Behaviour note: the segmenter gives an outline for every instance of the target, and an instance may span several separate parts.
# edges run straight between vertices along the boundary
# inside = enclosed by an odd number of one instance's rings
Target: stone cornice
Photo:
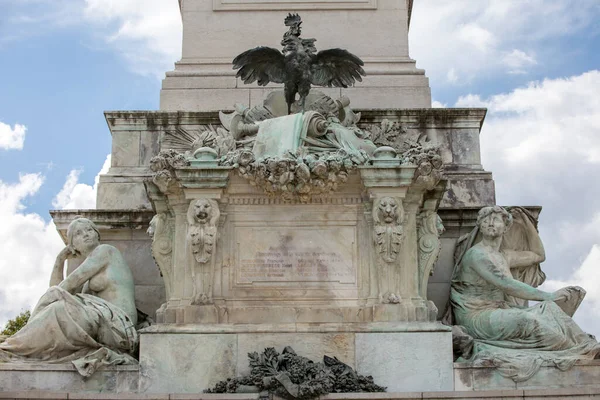
[[[52,217],[58,231],[65,243],[67,239],[66,232],[69,224],[77,217],[84,217],[94,222],[101,231],[106,230],[131,229],[137,230],[142,229],[147,229],[149,223],[155,213],[149,210],[126,210],[128,209],[116,210],[89,209],[85,210],[51,210],[49,212]]]
[[[447,127],[458,127],[457,125],[469,125],[481,127],[488,111],[484,108],[410,108],[408,109],[355,109],[356,113],[361,111],[362,117],[358,125],[379,123],[384,119],[414,125],[434,126],[438,128]],[[220,125],[220,120],[216,111],[207,112],[185,111],[174,112],[170,111],[137,111],[105,111],[105,118],[111,132],[118,131],[134,131],[138,130],[151,131],[173,130],[176,126],[187,125]]]

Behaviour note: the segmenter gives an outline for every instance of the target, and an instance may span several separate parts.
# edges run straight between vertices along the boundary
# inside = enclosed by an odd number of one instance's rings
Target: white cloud
[[[52,221],[47,223],[39,214],[26,212],[26,200],[36,195],[44,182],[44,177],[40,174],[22,174],[17,183],[6,183],[0,180],[0,241],[3,251],[0,252],[0,310],[0,327],[23,310],[31,309],[48,287],[49,278],[56,256],[64,245]],[[77,183],[79,171],[71,171],[63,188],[55,200],[54,206],[81,208],[89,208],[95,206],[95,194],[99,177],[97,176],[94,186]],[[109,155],[100,173],[105,173],[110,165]]]
[[[13,149],[18,150],[22,150],[24,145],[25,136],[27,128],[23,125],[15,124],[12,129],[11,126],[0,121],[0,149],[8,150]]]
[[[447,108],[447,104],[439,102],[440,101],[434,100],[432,102],[432,108]]]
[[[462,96],[456,103],[457,107],[488,107],[488,115],[482,129],[481,138],[482,159],[485,168],[493,172],[496,185],[497,203],[504,205],[540,205],[544,207],[540,219],[540,230],[548,259],[542,266],[551,281],[548,285],[567,284],[579,284],[588,290],[588,300],[583,303],[582,310],[592,310],[592,313],[580,312],[575,315],[577,321],[600,338],[600,264],[598,260],[600,247],[600,186],[597,181],[600,172],[600,71],[591,71],[577,76],[534,82],[510,92],[483,99],[477,95]]]
[[[575,7],[570,1],[558,0],[501,1],[495,0],[420,0],[415,2],[410,30],[410,43],[411,57],[417,60],[418,66],[425,69],[435,87],[456,83],[448,79],[448,66],[452,66],[463,83],[468,83],[483,75],[507,73],[525,73],[542,60],[534,55],[543,46],[547,58],[563,56],[563,50],[558,50],[559,45],[553,39],[590,29],[600,16],[600,3],[596,0],[578,0]]]
[[[179,59],[181,54],[182,32],[181,17],[178,6],[177,1],[153,0],[85,0],[85,7],[83,13],[85,19],[93,24],[95,28],[103,27],[102,32],[107,42],[118,50],[129,62],[134,72],[162,77],[165,71],[173,69],[173,63]]]
[[[0,240],[3,250],[0,254],[0,281],[3,285],[0,289],[0,325],[3,326],[6,321],[26,309],[31,309],[42,294],[47,288],[51,269],[56,255],[62,249],[63,244],[52,222],[46,223],[40,215],[33,213],[25,213],[24,201],[38,192],[44,180],[40,174],[27,174],[20,176],[18,183],[11,184],[0,181],[0,217],[2,221],[0,225]]]
[[[451,68],[447,73],[447,78],[448,82],[452,83],[456,83],[458,80],[458,76],[456,72],[455,68]]]
[[[579,268],[575,271],[571,277],[566,280],[550,280],[545,283],[542,288],[548,291],[554,291],[566,286],[578,286],[582,287],[586,290],[587,294],[580,308],[575,314],[575,318],[584,330],[596,335],[600,339],[600,329],[597,321],[600,317],[600,244],[595,244],[591,249]]]
[[[467,23],[457,28],[457,38],[465,43],[465,45],[472,45],[478,50],[484,53],[491,51],[496,44],[496,40],[494,34],[475,23]]]
[[[175,0],[10,0],[15,3],[8,7],[7,13],[3,20],[5,26],[0,25],[0,45],[14,41],[26,39],[36,35],[47,35],[49,31],[58,28],[75,27],[82,28],[96,39],[92,46],[97,48],[100,41],[118,52],[126,60],[132,72],[163,78],[165,71],[173,70],[173,63],[181,57],[182,27],[178,4]],[[85,41],[88,46],[90,42],[86,37]]]
[[[107,173],[111,162],[111,155],[108,155],[99,174],[95,177],[95,182],[93,186],[78,182],[82,169],[72,170],[69,174],[61,191],[57,194],[52,204],[55,208],[62,209],[93,209],[96,205],[96,198],[99,179],[99,175]]]
[[[597,94],[600,90],[600,71],[591,71],[581,75],[562,79],[549,79],[539,82],[532,82],[526,87],[519,88],[510,93],[495,95],[484,101],[478,95],[469,95],[458,98],[456,107],[489,107],[489,117],[484,127],[484,140],[491,141],[495,146],[488,153],[483,149],[484,160],[501,158],[504,163],[519,164],[531,162],[535,158],[554,156],[577,156],[588,162],[600,162],[600,98]]]
[[[521,74],[526,72],[525,68],[538,64],[534,56],[517,49],[514,49],[510,52],[506,53],[503,59],[503,63],[509,68],[509,73],[516,74]]]

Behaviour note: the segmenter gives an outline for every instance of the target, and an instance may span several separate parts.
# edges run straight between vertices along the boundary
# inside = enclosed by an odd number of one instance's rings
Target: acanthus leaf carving
[[[186,156],[173,149],[164,150],[150,160],[150,168],[154,173],[152,177],[152,181],[159,189],[164,194],[178,190],[178,186],[176,182],[175,169],[183,167],[189,166],[189,161]]]
[[[445,230],[440,217],[436,212],[429,210],[423,210],[418,217],[418,255],[419,277],[419,294],[423,299],[427,299],[427,287],[429,276],[433,274],[433,268],[441,249],[441,242],[439,238]]]
[[[387,119],[383,119],[379,125],[372,125],[369,130],[371,139],[377,146],[390,146],[395,148],[401,152],[401,150],[398,146],[398,142],[404,142],[405,138],[404,137],[407,132],[407,128],[398,122],[392,122]]]
[[[411,164],[417,166],[413,180],[417,185],[423,186],[428,190],[433,189],[443,177],[443,162],[440,153],[439,147],[435,145],[426,143],[428,144],[414,144],[406,151],[402,154],[403,160],[403,164]]]
[[[152,239],[152,244],[151,249],[152,255],[159,269],[165,285],[166,299],[169,300],[172,292],[173,269],[172,250],[172,243],[174,231],[174,220],[166,212],[155,214],[151,221],[147,232]]]
[[[191,269],[192,274],[193,286],[192,304],[199,305],[204,304],[208,304],[212,302],[212,286],[214,270],[213,263],[213,256],[216,244],[218,232],[218,223],[220,216],[219,204],[214,199],[201,198],[191,202],[187,214],[188,229],[187,238],[189,247],[193,257],[191,261],[193,265]]]
[[[374,241],[379,260],[377,270],[379,293],[379,297],[383,303],[400,303],[400,296],[397,295],[398,291],[397,285],[398,266],[396,262],[405,238],[403,223],[404,224],[405,215],[401,200],[397,198],[388,196],[377,198],[373,207],[374,237]]]

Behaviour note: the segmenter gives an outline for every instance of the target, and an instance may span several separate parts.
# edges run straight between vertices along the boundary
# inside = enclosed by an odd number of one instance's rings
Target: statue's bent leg
[[[36,308],[36,313],[21,330],[0,345],[0,349],[13,356],[45,361],[56,360],[73,354],[80,350],[99,347],[97,342],[90,336],[98,330],[99,322],[98,314],[92,310],[85,308],[81,302],[74,296],[57,287],[52,287],[45,294]]]

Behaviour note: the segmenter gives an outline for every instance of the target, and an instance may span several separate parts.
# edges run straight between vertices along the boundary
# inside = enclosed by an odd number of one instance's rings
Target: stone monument
[[[96,210],[51,211],[54,221],[68,247],[59,255],[49,290],[41,302],[42,310],[82,303],[113,317],[93,330],[76,330],[63,343],[95,336],[106,327],[126,341],[89,340],[83,350],[61,353],[37,347],[33,358],[21,351],[26,334],[35,337],[54,321],[36,312],[22,333],[0,345],[1,360],[18,361],[0,365],[0,386],[11,391],[100,392],[150,395],[250,390],[251,385],[276,389],[275,394],[296,397],[320,395],[336,388],[393,392],[429,392],[550,387],[553,380],[593,387],[598,365],[577,361],[594,357],[598,344],[582,332],[570,318],[585,294],[580,288],[568,288],[551,295],[535,289],[546,278],[539,266],[543,249],[535,230],[540,207],[496,208],[493,177],[480,165],[479,136],[486,109],[432,109],[427,78],[407,53],[412,0],[300,0],[180,0],[184,36],[182,58],[163,81],[160,111],[113,111],[105,113],[113,144],[110,171],[100,177]],[[573,343],[555,348],[558,358],[533,345],[526,353],[516,348],[532,336],[503,337],[489,343],[497,328],[481,329],[476,315],[497,315],[512,311],[507,326],[518,327],[528,310],[543,309],[531,320],[551,347],[561,339],[546,334],[549,326],[564,330]],[[103,297],[101,270],[109,264],[119,277],[121,297]],[[492,259],[502,266],[502,284],[482,280]],[[75,326],[88,325],[90,309],[79,306],[68,310],[83,316]],[[530,254],[511,271],[508,254]],[[92,294],[77,294],[85,280]],[[311,370],[311,384],[296,381]],[[544,300],[541,306],[528,307],[527,300]],[[68,262],[68,277],[61,276],[65,258]],[[74,233],[73,224],[91,226]],[[520,222],[508,227],[508,214]],[[51,361],[74,361],[70,364],[47,364]]]

